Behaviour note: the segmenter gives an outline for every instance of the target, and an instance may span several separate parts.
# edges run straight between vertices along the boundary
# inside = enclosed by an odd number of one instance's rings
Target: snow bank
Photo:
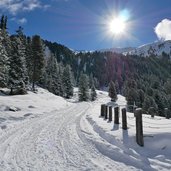
[[[98,92],[98,101],[94,102],[94,107],[88,111],[87,115],[83,119],[82,117],[82,122],[84,122],[84,125],[82,125],[82,129],[87,131],[93,136],[89,137],[96,146],[99,151],[104,155],[116,161],[126,164],[128,167],[128,170],[136,169],[149,170],[155,170],[153,169],[162,170],[171,170],[171,146],[170,142],[171,138],[171,120],[159,117],[152,118],[148,115],[143,115],[143,119],[144,139],[145,146],[141,147],[136,144],[135,137],[136,130],[135,125],[135,119],[133,113],[127,113],[128,130],[123,130],[121,122],[121,113],[120,116],[120,124],[118,125],[113,122],[109,122],[100,117],[100,110],[101,104],[110,102],[110,100],[107,96],[107,92]],[[118,99],[117,103],[123,107],[126,105],[126,101],[124,97],[118,94]],[[134,167],[130,169],[129,167]],[[87,120],[87,122],[84,121]]]
[[[15,122],[24,120],[28,117],[37,117],[40,115],[44,114],[49,113],[55,110],[60,110],[60,109],[70,105],[71,104],[61,97],[55,95],[42,88],[38,88],[38,92],[34,93],[29,91],[27,95],[23,95],[7,96],[0,94],[0,126],[3,130],[4,127],[5,129],[7,124]]]

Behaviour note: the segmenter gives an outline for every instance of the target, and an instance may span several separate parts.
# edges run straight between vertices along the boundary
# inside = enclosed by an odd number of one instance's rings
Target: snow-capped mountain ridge
[[[125,54],[136,55],[146,57],[154,55],[152,56],[162,56],[163,52],[164,53],[170,56],[171,56],[171,40],[169,40],[167,41],[161,42],[161,41],[148,44],[143,45],[138,47],[139,48],[135,48],[134,50],[129,51],[123,54],[127,55]]]
[[[140,46],[136,48],[132,47],[121,48],[117,48],[103,49],[99,51],[104,52],[110,51],[111,52],[121,53],[125,55],[129,54],[130,55],[136,55],[144,57],[148,57],[153,55],[154,56],[162,56],[163,52],[164,53],[170,56],[171,56],[171,40],[166,40],[168,41],[161,41],[150,43],[143,45]]]
[[[134,47],[127,47],[123,48],[117,47],[113,47],[115,48],[105,49],[100,50],[100,52],[106,52],[111,51],[109,52],[123,53],[127,53],[127,52],[137,49]]]

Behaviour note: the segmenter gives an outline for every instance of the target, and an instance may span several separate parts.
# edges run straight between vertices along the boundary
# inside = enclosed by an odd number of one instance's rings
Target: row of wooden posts
[[[143,146],[144,146],[143,134],[143,130],[142,113],[142,109],[140,108],[136,109],[135,108],[134,115],[136,119],[136,141],[138,145]],[[108,119],[110,123],[113,119],[113,114],[112,110],[113,106],[109,106],[105,104],[102,104],[101,107],[101,117],[102,117],[106,120]],[[127,130],[127,115],[126,108],[122,108],[122,129]],[[119,107],[117,106],[115,107],[114,108],[114,124],[119,124]]]

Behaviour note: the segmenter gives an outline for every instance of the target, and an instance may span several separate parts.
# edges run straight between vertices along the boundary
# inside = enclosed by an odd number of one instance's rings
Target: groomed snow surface
[[[6,96],[0,93],[0,171],[103,171],[116,171],[143,170],[147,171],[158,170],[171,170],[171,120],[158,117],[153,118],[143,114],[144,141],[145,147],[138,146],[135,141],[135,119],[132,113],[127,113],[128,131],[122,130],[121,119],[119,125],[114,125],[113,121],[109,122],[99,117],[100,113],[100,104],[107,103],[111,100],[107,96],[107,92],[98,92],[98,99],[94,102],[83,102],[79,103],[77,100],[77,90],[73,99],[68,101],[60,97],[54,95],[43,89],[39,88],[37,94],[30,92],[26,95],[19,96]],[[123,105],[127,104],[123,96],[118,95],[118,104]]]

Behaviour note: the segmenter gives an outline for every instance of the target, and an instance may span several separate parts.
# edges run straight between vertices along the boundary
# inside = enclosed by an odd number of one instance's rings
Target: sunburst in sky
[[[155,2],[147,0],[97,0],[33,0],[29,0],[25,1],[21,0],[3,0],[0,4],[0,14],[8,15],[9,21],[8,27],[10,33],[15,32],[18,26],[22,25],[26,34],[32,36],[30,35],[38,34],[45,39],[63,44],[73,49],[80,50],[91,50],[115,47],[126,47],[131,46],[135,47],[144,44],[158,40],[158,38],[166,40],[171,39],[170,31],[171,29],[171,0],[155,0]]]

